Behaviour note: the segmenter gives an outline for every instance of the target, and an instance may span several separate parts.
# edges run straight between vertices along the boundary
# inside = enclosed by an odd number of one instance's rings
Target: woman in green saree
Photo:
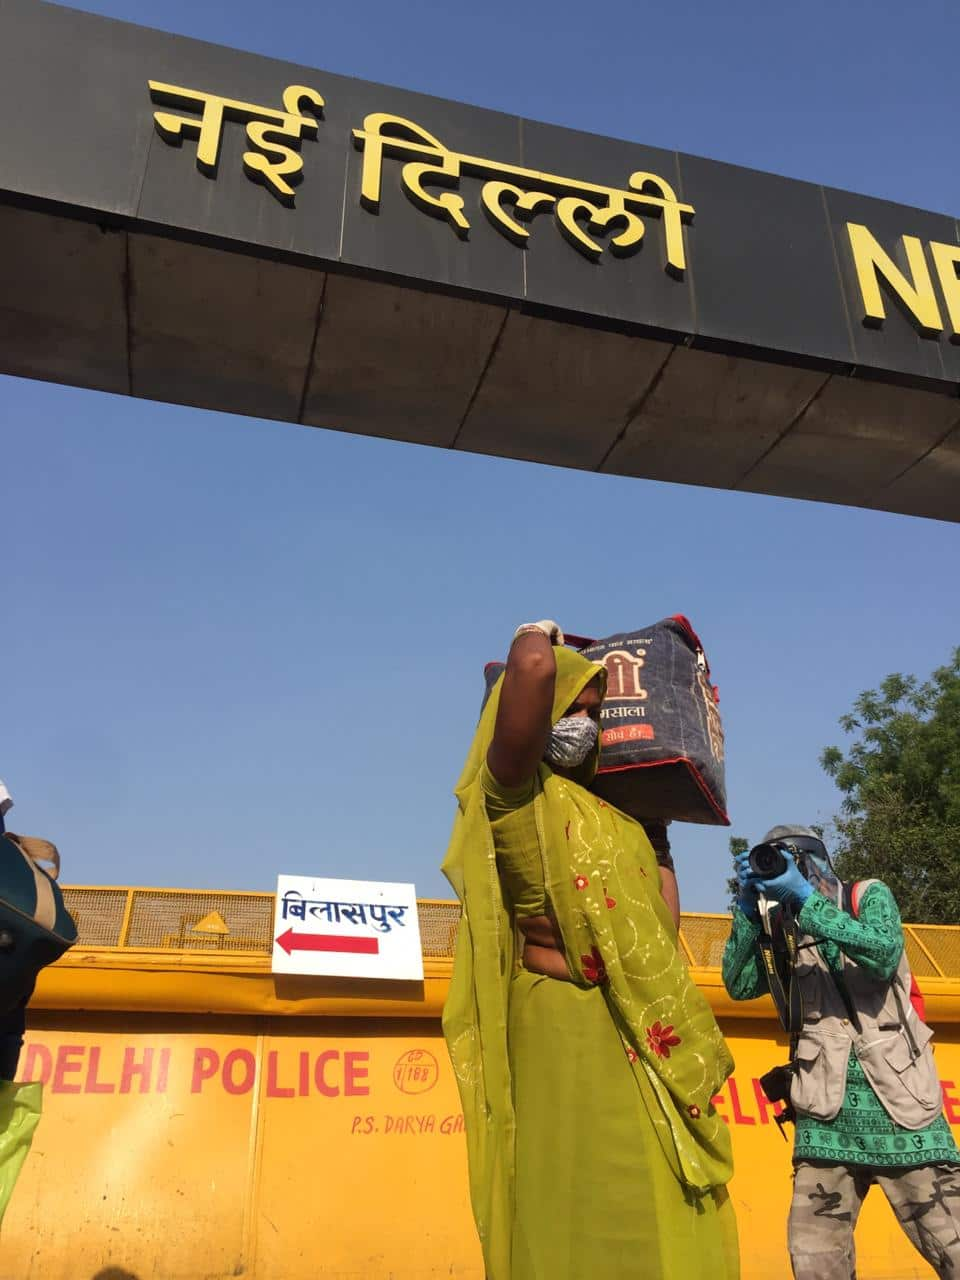
[[[504,673],[487,701],[456,792],[460,805],[444,869],[463,906],[452,985],[444,1014],[444,1029],[464,1108],[472,1201],[489,1280],[735,1280],[739,1272],[735,1220],[725,1187],[731,1173],[730,1136],[711,1103],[733,1065],[707,1002],[688,976],[669,909],[662,898],[656,860],[642,826],[587,791],[599,757],[598,723],[606,673],[564,645],[556,624],[544,622],[518,628]]]

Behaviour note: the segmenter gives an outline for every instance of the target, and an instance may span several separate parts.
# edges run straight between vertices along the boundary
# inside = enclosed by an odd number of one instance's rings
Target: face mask
[[[583,763],[596,743],[599,730],[598,724],[587,716],[565,716],[555,723],[551,730],[544,755],[545,761],[551,765],[566,768],[573,768]]]

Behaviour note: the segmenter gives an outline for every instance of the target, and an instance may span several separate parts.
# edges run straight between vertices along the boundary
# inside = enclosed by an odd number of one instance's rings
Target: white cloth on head
[[[13,806],[13,802],[9,792],[2,779],[0,779],[0,818]]]

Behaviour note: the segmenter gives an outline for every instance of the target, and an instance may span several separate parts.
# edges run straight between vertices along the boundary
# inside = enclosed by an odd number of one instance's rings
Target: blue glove
[[[788,858],[788,869],[781,875],[771,879],[764,879],[755,875],[750,879],[759,892],[783,905],[790,905],[795,911],[799,911],[809,896],[814,892],[813,888],[804,877],[792,858]]]
[[[755,922],[759,922],[758,893],[754,874],[749,864],[749,854],[745,851],[735,857],[735,872],[738,883],[738,896],[735,905],[744,915]]]

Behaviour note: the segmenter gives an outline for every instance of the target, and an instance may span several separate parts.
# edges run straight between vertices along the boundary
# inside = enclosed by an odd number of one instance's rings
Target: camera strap
[[[895,973],[891,984],[901,1023],[910,1048],[912,1060],[916,1061],[921,1055],[921,1051],[908,1019],[908,1011],[904,1005],[901,991],[898,982],[898,978]]]
[[[797,927],[792,914],[787,908],[783,908],[774,915],[767,910],[761,910],[763,929],[757,941],[769,987],[781,1026],[791,1037],[791,1060],[794,1055],[794,1040],[799,1035],[803,1022],[803,1006],[799,984],[796,979]]]
[[[789,1035],[789,1062],[783,1067],[774,1069],[761,1079],[761,1086],[770,1101],[780,1101],[786,1105],[774,1116],[780,1135],[788,1142],[785,1125],[795,1122],[796,1114],[790,1100],[789,1080],[795,1070],[796,1053],[804,1017],[800,987],[796,979],[797,939],[798,931],[792,912],[785,906],[774,912],[769,901],[761,897],[759,904],[762,932],[756,940],[780,1024]]]

